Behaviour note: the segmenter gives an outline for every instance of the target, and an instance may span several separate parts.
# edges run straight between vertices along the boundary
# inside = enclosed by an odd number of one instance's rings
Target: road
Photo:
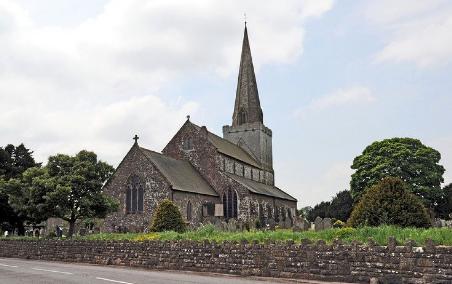
[[[105,266],[65,263],[42,261],[17,259],[11,258],[0,258],[0,283],[17,284],[70,284],[74,283],[113,284],[137,284],[144,283],[148,284],[173,283],[213,283],[217,284],[228,283],[240,284],[279,283],[327,283],[325,282],[310,281],[300,280],[295,282],[291,281],[269,278],[245,278],[236,276],[169,271],[153,271],[112,266]]]

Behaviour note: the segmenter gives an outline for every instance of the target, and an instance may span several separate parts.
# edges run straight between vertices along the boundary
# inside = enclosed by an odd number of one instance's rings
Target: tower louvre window
[[[239,124],[238,122],[239,125],[246,123],[247,123],[247,115],[246,111],[242,109],[241,111],[240,109],[238,120]]]

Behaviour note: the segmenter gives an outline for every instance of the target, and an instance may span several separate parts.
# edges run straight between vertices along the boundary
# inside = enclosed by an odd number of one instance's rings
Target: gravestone
[[[79,233],[80,236],[85,236],[87,233],[87,229],[85,228],[80,228]]]
[[[306,231],[310,229],[312,224],[305,219],[302,220],[302,225],[301,227],[303,231]]]
[[[323,230],[323,225],[322,218],[318,216],[317,216],[314,221],[315,231],[318,231]]]
[[[323,227],[324,231],[325,229],[329,229],[332,228],[332,222],[330,218],[324,218],[322,222],[323,222]]]

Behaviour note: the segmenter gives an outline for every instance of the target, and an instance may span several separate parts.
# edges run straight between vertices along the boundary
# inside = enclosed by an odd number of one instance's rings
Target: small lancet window
[[[190,201],[188,201],[187,206],[187,220],[190,221],[192,220],[192,205]]]
[[[183,141],[183,149],[186,150],[192,150],[193,148],[192,138],[190,137],[186,137]]]

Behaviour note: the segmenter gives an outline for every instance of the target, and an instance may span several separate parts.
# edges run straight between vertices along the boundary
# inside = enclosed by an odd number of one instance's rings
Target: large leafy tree
[[[36,163],[33,157],[33,152],[28,149],[22,144],[15,146],[10,144],[3,148],[0,146],[0,224],[2,229],[12,230],[12,229],[17,228],[20,234],[24,234],[24,216],[12,208],[9,202],[9,196],[6,190],[6,185],[10,179],[20,178],[23,172],[32,167],[40,167],[41,163]]]
[[[393,138],[375,142],[365,148],[362,154],[354,159],[351,168],[355,170],[350,183],[351,187],[351,193],[355,201],[359,200],[366,190],[377,183],[385,177],[397,177],[406,182],[410,190],[417,195],[422,198],[426,206],[435,210],[442,195],[440,185],[443,181],[444,167],[438,164],[441,158],[440,152],[423,144],[419,140],[411,138]]]
[[[46,169],[49,177],[47,183],[50,188],[45,197],[47,206],[51,209],[50,215],[61,218],[69,223],[68,237],[73,236],[76,221],[85,218],[100,218],[105,217],[108,213],[117,209],[117,202],[102,193],[102,187],[104,183],[112,174],[114,170],[113,167],[104,162],[98,160],[95,153],[83,150],[74,156],[60,154],[50,157]]]
[[[3,183],[3,187],[9,198],[8,203],[13,209],[16,215],[22,220],[32,225],[35,225],[47,219],[49,216],[51,210],[46,203],[45,197],[50,189],[49,178],[46,168],[33,167],[26,170],[20,177],[11,179]]]
[[[406,183],[398,178],[388,177],[383,179],[365,192],[353,211],[348,222],[352,227],[367,226],[378,226],[383,224],[390,225],[395,225],[403,227],[427,227],[431,226],[431,222],[430,217],[420,198],[409,191]]]

